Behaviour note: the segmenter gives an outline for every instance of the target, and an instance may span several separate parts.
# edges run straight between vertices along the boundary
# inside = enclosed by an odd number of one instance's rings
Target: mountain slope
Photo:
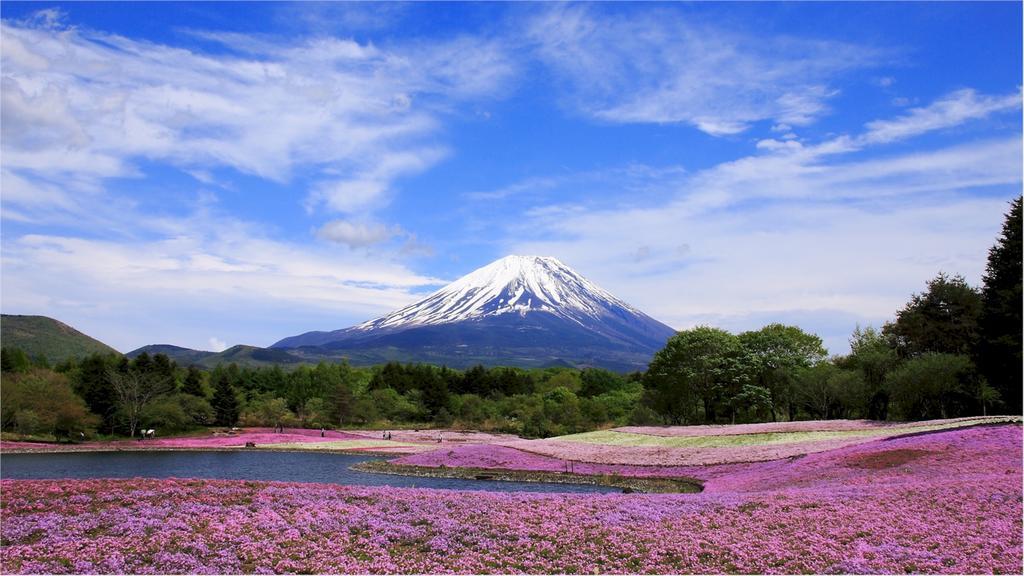
[[[241,366],[255,367],[276,364],[295,364],[305,361],[316,361],[322,357],[302,359],[285,350],[255,347],[246,345],[239,345],[233,346],[221,352],[202,351],[170,345],[147,345],[128,353],[128,358],[134,358],[144,352],[153,355],[161,353],[167,355],[170,359],[183,366],[195,365],[207,368],[213,368],[218,365],[235,363]]]
[[[57,320],[43,316],[4,315],[0,315],[0,344],[5,347],[19,348],[32,357],[44,356],[50,363],[58,363],[72,357],[83,357],[94,353],[107,354],[121,354],[117,350]]]
[[[201,365],[203,360],[216,354],[215,352],[196,350],[173,345],[161,344],[154,344],[141,347],[126,354],[129,358],[133,359],[143,353],[147,353],[151,356],[158,354],[164,354],[180,365],[186,366],[194,364]]]
[[[420,301],[382,317],[347,329],[326,332],[311,332],[281,340],[271,347],[297,349],[296,354],[340,353],[389,355],[460,366],[475,363],[537,366],[564,363],[628,369],[644,368],[654,354],[675,331],[618,299],[552,257],[508,256],[470,273]]]

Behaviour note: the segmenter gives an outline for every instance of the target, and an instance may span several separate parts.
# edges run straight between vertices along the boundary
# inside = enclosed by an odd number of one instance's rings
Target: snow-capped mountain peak
[[[371,362],[415,360],[466,368],[476,364],[528,366],[570,365],[602,366],[618,370],[642,369],[675,331],[621,301],[553,257],[513,256],[497,260],[464,276],[418,302],[381,317],[352,327],[328,332],[313,331],[280,340],[272,347],[305,350],[299,354],[333,354]]]
[[[580,323],[623,311],[636,314],[637,311],[580,275],[554,257],[510,255],[495,261],[462,277],[422,300],[385,316],[356,326],[356,330],[392,329],[403,327],[436,325],[507,314],[525,315],[532,312],[544,312]]]

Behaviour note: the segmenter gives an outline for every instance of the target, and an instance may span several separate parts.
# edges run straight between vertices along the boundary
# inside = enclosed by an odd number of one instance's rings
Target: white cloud
[[[347,245],[352,248],[361,248],[385,242],[404,232],[397,226],[388,226],[378,223],[355,222],[344,220],[333,220],[323,225],[317,232],[317,236],[323,239]]]
[[[208,342],[210,347],[210,350],[216,352],[221,352],[227,349],[227,344],[223,341],[214,336],[209,338]]]
[[[932,131],[960,125],[967,121],[981,119],[996,113],[1015,110],[1021,107],[1021,92],[999,96],[980,95],[972,89],[964,89],[952,93],[928,106],[913,109],[903,116],[890,120],[879,120],[871,122],[867,125],[867,131],[861,139],[867,143],[884,143],[908,138]]]
[[[187,218],[154,221],[133,213],[140,225],[134,238],[111,240],[38,233],[4,241],[2,287],[4,312],[45,314],[75,325],[123,350],[130,350],[159,338],[195,348],[206,347],[211,325],[217,325],[234,342],[266,346],[289,334],[284,327],[298,326],[300,318],[321,329],[337,329],[405,305],[416,299],[417,291],[442,284],[442,280],[417,274],[381,255],[271,240],[249,223],[201,212]],[[193,324],[182,319],[198,317]],[[295,330],[311,329],[309,324]]]
[[[196,36],[230,46],[230,53],[206,54],[80,28],[55,28],[56,19],[39,17],[44,26],[24,22],[2,23],[4,170],[51,179],[71,174],[97,179],[137,175],[135,165],[144,159],[169,163],[200,177],[212,168],[228,168],[278,182],[289,182],[298,169],[320,175],[307,203],[343,213],[384,202],[393,179],[427,169],[444,157],[444,147],[428,141],[437,136],[440,114],[463,99],[497,95],[512,70],[499,44],[467,38],[384,49],[350,40],[321,37],[283,44],[245,35],[193,32]]]
[[[590,6],[574,5],[556,7],[531,21],[527,30],[541,59],[562,75],[572,96],[572,104],[588,115],[616,123],[688,123],[713,136],[741,133],[753,122],[768,120],[777,124],[806,125],[828,112],[827,102],[838,92],[828,84],[847,71],[871,66],[882,56],[879,49],[836,42],[764,37],[749,33],[723,29],[685,19],[677,12],[664,8],[629,14],[611,13]]]
[[[772,153],[743,158],[665,182],[661,201],[645,201],[600,208],[568,203],[541,205],[528,213],[528,223],[507,228],[506,252],[554,254],[635,306],[679,329],[707,322],[735,329],[751,329],[773,320],[801,322],[804,328],[819,332],[833,352],[843,352],[854,323],[880,325],[939,271],[964,274],[972,283],[980,282],[988,249],[996,237],[1010,197],[1020,192],[1023,147],[1018,133],[943,148],[880,156],[869,147],[878,145],[865,136],[841,136],[819,145],[788,151],[779,140],[764,144]],[[929,124],[934,131],[951,125],[943,122]],[[979,116],[963,115],[962,123]]]
[[[793,139],[778,140],[772,139],[763,139],[756,143],[756,148],[770,151],[787,150],[791,151],[801,149],[802,147],[801,143]]]

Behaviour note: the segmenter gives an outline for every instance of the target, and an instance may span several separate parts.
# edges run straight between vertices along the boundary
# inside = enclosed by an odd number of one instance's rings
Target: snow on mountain
[[[523,316],[534,311],[544,312],[582,324],[585,319],[596,319],[623,311],[639,314],[636,310],[578,274],[555,258],[549,257],[510,255],[472,272],[453,282],[425,299],[380,318],[355,326],[354,330],[370,330],[443,324],[513,313]]]
[[[625,303],[553,257],[511,255],[471,272],[418,302],[386,315],[346,329],[325,332],[311,332],[278,341],[273,348],[302,348],[312,355],[314,348],[339,353],[355,353],[405,361],[428,361],[458,366],[479,362],[515,365],[544,365],[561,362],[580,365],[602,365],[619,369],[642,368],[675,331]]]

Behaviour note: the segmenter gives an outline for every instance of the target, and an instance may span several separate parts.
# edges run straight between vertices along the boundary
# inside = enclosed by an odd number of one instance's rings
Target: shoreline
[[[6,449],[0,446],[0,457],[9,454],[59,454],[82,453],[135,452],[243,452],[252,451],[275,452],[316,453],[351,455],[361,455],[379,457],[399,457],[404,454],[392,452],[384,452],[368,450],[344,449],[328,449],[322,448],[312,449],[269,447],[140,447],[108,447],[92,446],[80,448],[73,448],[74,444],[66,447],[47,447],[43,449],[23,448],[25,447]]]
[[[354,465],[350,468],[364,472],[420,477],[446,478],[485,481],[504,481],[605,486],[620,489],[627,493],[699,493],[703,491],[703,485],[699,480],[692,478],[661,478],[626,476],[612,474],[596,475],[559,472],[485,468],[457,467],[435,467],[394,464],[386,461],[371,461]]]
[[[373,460],[354,464],[348,468],[363,472],[413,477],[445,478],[482,481],[586,485],[603,486],[622,489],[623,493],[699,493],[703,491],[703,484],[695,478],[668,478],[628,476],[613,474],[588,474],[491,468],[453,467],[441,466],[435,467],[394,464],[386,460]],[[55,449],[35,450],[22,448],[9,450],[0,450],[0,457],[6,454],[51,454],[141,452],[239,452],[252,451],[306,453],[312,452],[328,454],[388,458],[396,457],[395,453],[334,449],[303,449],[270,447],[262,448],[258,447],[216,447],[194,448],[172,447],[90,447],[79,449]]]

